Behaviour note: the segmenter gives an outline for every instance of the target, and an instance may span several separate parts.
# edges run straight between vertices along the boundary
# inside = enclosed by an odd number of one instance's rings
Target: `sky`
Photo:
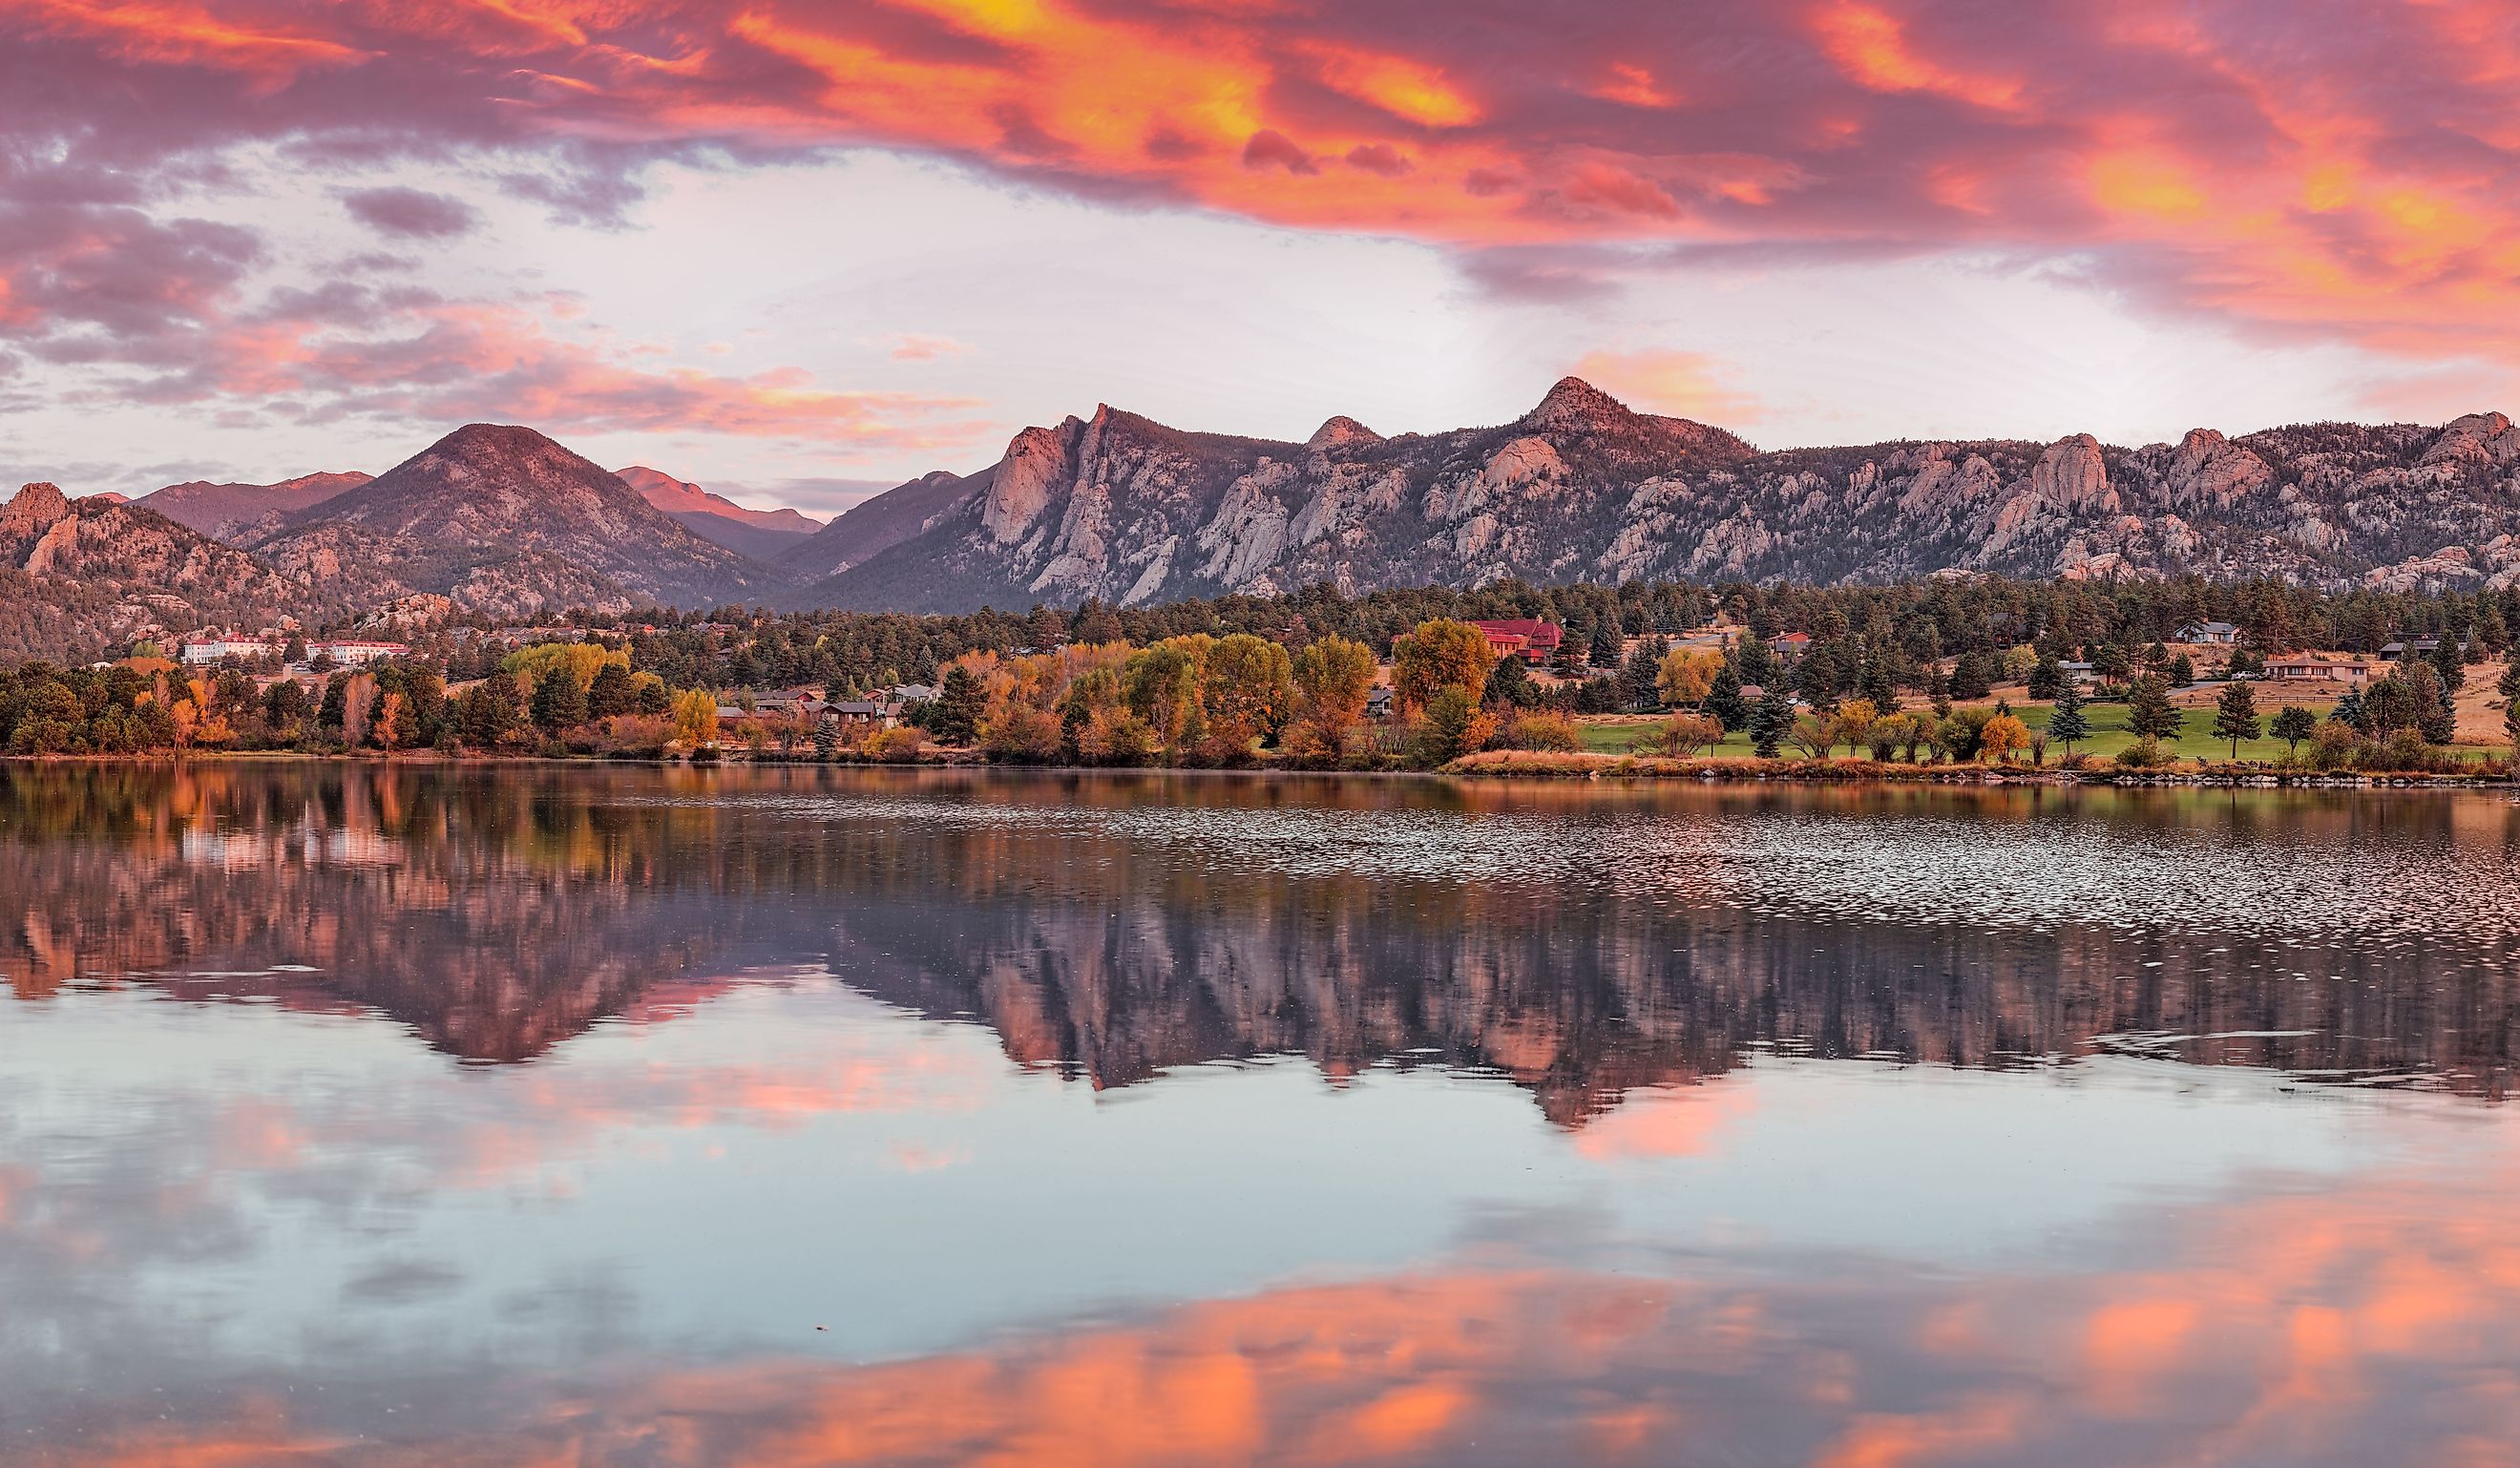
[[[1299,439],[1335,413],[1392,433],[1510,421],[1572,372],[1642,408],[1716,422],[1764,446],[2090,432],[2122,444],[2323,419],[2437,422],[2520,401],[2520,5],[2480,0],[0,0],[0,484],[50,478],[74,494],[391,466],[466,421],[527,423],[613,468],[641,462],[737,497],[828,512],[920,471],[988,465],[1016,429],[1111,403],[1183,427]]]

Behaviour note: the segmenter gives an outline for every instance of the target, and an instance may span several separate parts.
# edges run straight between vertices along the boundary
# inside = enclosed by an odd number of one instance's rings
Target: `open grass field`
[[[2183,760],[2228,761],[2232,756],[2230,745],[2210,735],[2219,686],[2183,690],[2179,702],[2186,722],[2182,734],[2163,743]],[[2122,703],[2088,702],[2084,708],[2094,734],[2075,746],[2076,752],[2099,758],[2112,757],[2136,740],[2127,727],[2128,707]],[[1622,716],[1611,719],[1589,719],[1580,724],[1585,749],[1595,752],[1625,753],[1632,739],[1654,727],[1659,719]],[[2322,718],[2334,707],[2334,699],[2287,699],[2276,690],[2263,686],[2257,690],[2260,725],[2270,724],[2276,709],[2295,701]],[[2031,701],[2015,692],[2009,698],[2015,712],[2036,734],[2047,731],[2053,704]],[[2241,760],[2268,761],[2283,754],[2287,747],[2280,739],[2263,737],[2240,742],[2238,755]],[[1720,755],[1751,756],[1754,752],[1747,733],[1733,733],[1713,752]],[[2064,748],[2052,744],[2047,754],[2051,762],[2063,756]],[[2461,750],[2469,755],[2483,755],[2485,748]]]

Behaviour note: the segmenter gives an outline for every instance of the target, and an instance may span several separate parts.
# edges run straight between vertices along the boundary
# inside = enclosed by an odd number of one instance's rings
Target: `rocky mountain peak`
[[[2520,459],[2520,430],[2515,430],[2510,419],[2498,411],[2463,416],[2451,422],[2421,459],[2425,465],[2471,462],[2506,465]]]
[[[1619,423],[1635,416],[1625,404],[1579,378],[1571,376],[1560,378],[1531,412],[1519,421],[1518,426],[1539,430],[1581,431]]]
[[[58,486],[50,482],[26,483],[0,511],[0,533],[19,533],[39,532],[70,512],[68,499]]]
[[[1354,443],[1372,443],[1382,441],[1381,436],[1355,419],[1341,415],[1327,419],[1305,442],[1309,448],[1328,448]]]

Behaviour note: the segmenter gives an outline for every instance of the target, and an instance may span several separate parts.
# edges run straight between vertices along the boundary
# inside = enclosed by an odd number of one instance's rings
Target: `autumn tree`
[[[717,740],[719,731],[718,699],[714,692],[699,688],[683,691],[674,698],[671,710],[677,739],[695,749],[705,747]]]
[[[1128,708],[1153,730],[1163,749],[1177,756],[1198,745],[1207,735],[1204,695],[1206,655],[1214,640],[1201,635],[1166,639],[1131,654],[1121,674]]]
[[[2009,765],[2018,753],[2030,746],[2031,734],[2025,722],[2012,713],[1999,713],[1987,720],[1978,734],[1978,753],[1981,758],[1991,756],[2001,763]]]
[[[1727,732],[1723,724],[1710,715],[1685,712],[1673,714],[1649,732],[1633,739],[1629,747],[1636,752],[1679,756],[1702,754],[1721,742]]]
[[[1260,741],[1276,737],[1291,715],[1295,696],[1290,658],[1283,645],[1248,634],[1233,634],[1216,641],[1205,656],[1202,696],[1210,757],[1222,760],[1246,756]]]
[[[1726,667],[1726,660],[1720,652],[1707,648],[1674,647],[1663,655],[1658,668],[1657,687],[1665,704],[1700,706],[1709,696],[1718,673]]]
[[[1428,619],[1393,642],[1394,689],[1397,699],[1407,709],[1425,709],[1439,690],[1449,688],[1461,689],[1474,701],[1484,688],[1494,655],[1484,633],[1469,623],[1446,619]]]
[[[352,674],[344,688],[341,726],[345,744],[354,749],[360,747],[368,736],[377,696],[377,685],[374,676],[364,671]]]
[[[1304,741],[1329,753],[1343,750],[1354,730],[1363,722],[1378,666],[1370,646],[1332,635],[1316,641],[1293,659],[1291,676],[1297,691],[1296,720]]]
[[[389,751],[397,749],[409,738],[411,731],[406,696],[398,688],[382,693],[378,701],[372,736],[378,747]]]

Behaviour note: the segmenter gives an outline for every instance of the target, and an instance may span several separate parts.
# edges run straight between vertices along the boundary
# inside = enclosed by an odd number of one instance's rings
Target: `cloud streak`
[[[1400,0],[1332,8],[1159,0],[904,0],[857,7],[675,0],[275,5],[247,0],[0,0],[0,84],[15,100],[0,168],[0,344],[43,362],[110,361],[223,345],[217,324],[272,245],[253,232],[181,216],[174,200],[217,182],[232,149],[274,148],[315,169],[467,162],[567,221],[617,224],[640,197],[642,169],[665,158],[763,159],[872,146],[934,156],[1090,199],[1198,207],[1285,227],[1411,238],[1450,250],[1490,289],[1560,297],[1673,266],[1761,269],[1807,260],[1966,254],[2040,263],[2157,312],[2185,314],[2286,339],[2334,340],[2429,361],[2520,354],[2520,15],[2483,0],[2370,7],[2330,0],[2051,0],[1990,24],[1978,0],[1712,0],[1681,17],[1643,0],[1608,0],[1582,10]],[[744,378],[714,387],[666,373],[628,397],[690,405],[701,426],[795,414],[801,384]],[[395,239],[454,239],[472,224],[462,200],[395,187],[345,193],[345,206]],[[469,362],[496,333],[453,318],[421,333]]]

